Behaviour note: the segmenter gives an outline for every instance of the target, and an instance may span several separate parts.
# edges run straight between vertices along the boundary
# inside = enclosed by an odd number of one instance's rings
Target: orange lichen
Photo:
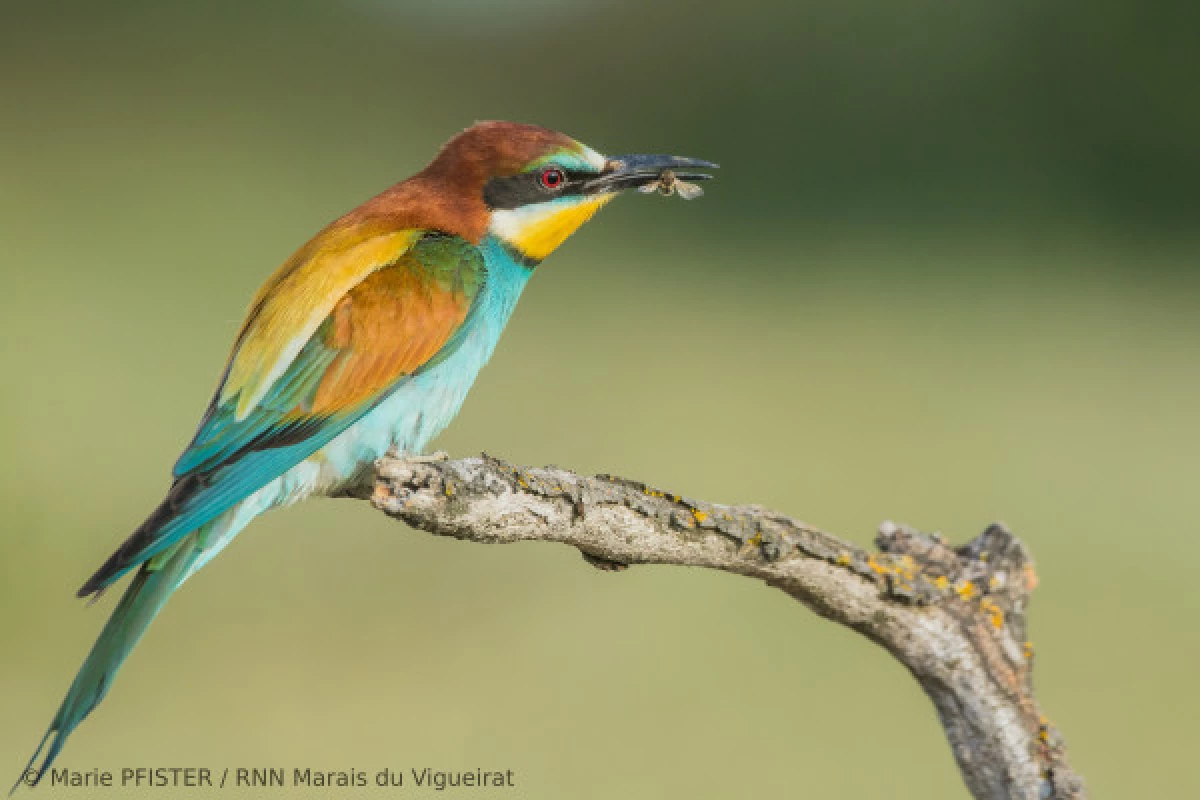
[[[932,581],[935,587],[940,590],[944,590],[949,586],[949,581],[947,577],[943,575],[939,575]]]
[[[1004,622],[1004,614],[1002,609],[993,601],[989,599],[983,599],[980,603],[980,609],[986,614],[994,627],[998,629],[1003,628]]]
[[[977,589],[975,585],[972,581],[967,580],[961,582],[954,587],[955,592],[964,600],[971,600],[977,593]]]
[[[697,509],[693,509],[693,515],[697,523],[703,523],[709,516],[707,512],[701,511]]]
[[[1032,564],[1027,563],[1024,567],[1024,576],[1026,591],[1031,592],[1038,586],[1038,578],[1035,570]]]
[[[836,564],[843,567],[848,566],[853,562],[849,554],[845,552],[841,552],[838,556],[836,560]]]
[[[875,555],[868,556],[867,564],[870,569],[878,574],[882,575],[891,573],[893,570],[890,566],[881,564],[875,560]]]

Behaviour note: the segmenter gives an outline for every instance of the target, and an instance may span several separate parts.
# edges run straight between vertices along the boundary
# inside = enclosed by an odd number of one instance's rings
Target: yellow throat
[[[609,193],[595,195],[568,198],[526,207],[493,211],[489,228],[490,232],[531,261],[540,261],[556,249],[573,233],[615,196]]]

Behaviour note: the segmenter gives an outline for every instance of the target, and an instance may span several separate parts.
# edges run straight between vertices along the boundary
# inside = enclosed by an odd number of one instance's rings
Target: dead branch
[[[632,564],[668,564],[711,568],[759,579],[782,590],[823,617],[852,628],[883,647],[908,668],[932,700],[968,788],[976,798],[1038,800],[1087,797],[1083,780],[1068,767],[1064,740],[1041,713],[1032,689],[1032,650],[1026,638],[1026,609],[1037,580],[1029,550],[1001,524],[994,524],[967,544],[954,548],[941,538],[886,521],[880,528],[873,553],[796,520],[758,506],[728,506],[700,501],[634,481],[603,475],[587,477],[557,468],[523,468],[485,456],[453,461],[381,460],[374,488],[361,491],[383,512],[430,533],[490,544],[542,539],[572,545],[593,565],[614,570]]]

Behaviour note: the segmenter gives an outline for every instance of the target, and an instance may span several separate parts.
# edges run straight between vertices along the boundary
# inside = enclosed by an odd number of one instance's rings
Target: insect
[[[694,199],[704,194],[702,187],[678,178],[672,170],[664,170],[655,181],[643,185],[638,188],[638,192],[645,193],[659,192],[664,196],[675,194],[686,200]]]

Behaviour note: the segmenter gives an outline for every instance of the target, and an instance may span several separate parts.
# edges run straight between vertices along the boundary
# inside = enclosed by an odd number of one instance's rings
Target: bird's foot
[[[622,562],[610,560],[581,551],[581,555],[586,562],[597,569],[607,572],[618,572],[623,571],[629,568],[629,564]]]

